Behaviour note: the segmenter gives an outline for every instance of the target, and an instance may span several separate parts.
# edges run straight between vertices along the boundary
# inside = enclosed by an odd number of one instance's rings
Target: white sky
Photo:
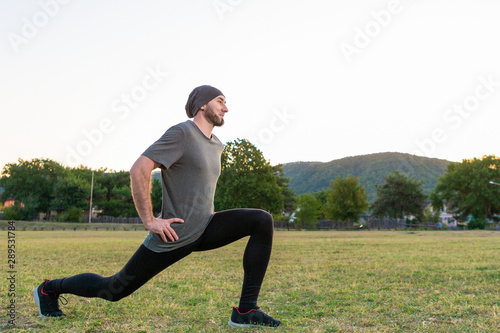
[[[329,161],[349,156],[393,151],[458,161],[487,154],[500,155],[500,44],[498,34],[500,30],[500,1],[460,0],[304,1],[278,0],[118,1],[74,0],[0,1],[0,166],[18,159],[49,158],[70,166],[81,164],[94,168],[107,167],[116,170],[128,170],[138,156],[169,127],[186,119],[184,106],[191,89],[202,84],[210,84],[222,90],[227,99],[229,110],[225,125],[213,132],[224,142],[248,137],[272,164],[300,161]]]

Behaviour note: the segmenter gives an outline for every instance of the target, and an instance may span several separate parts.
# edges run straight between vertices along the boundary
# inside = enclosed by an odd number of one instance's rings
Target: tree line
[[[331,220],[356,222],[367,212],[371,217],[407,218],[411,216],[414,221],[429,222],[439,222],[440,211],[444,209],[458,221],[467,221],[469,229],[484,229],[489,221],[498,222],[500,217],[500,159],[493,155],[481,158],[465,159],[461,162],[453,162],[448,164],[445,174],[440,177],[437,184],[429,196],[425,195],[422,186],[422,180],[418,181],[396,170],[388,175],[385,179],[385,184],[376,184],[376,198],[371,204],[366,201],[367,196],[364,188],[355,176],[338,177],[331,182],[327,190],[300,195],[297,199],[300,209],[297,213],[298,220],[305,225],[313,225],[321,218]]]
[[[497,218],[500,211],[500,186],[493,185],[500,182],[500,159],[492,156],[450,163],[429,197],[424,194],[421,180],[416,180],[396,170],[385,178],[385,184],[376,184],[376,199],[369,204],[365,189],[360,183],[358,178],[351,175],[334,179],[326,190],[296,196],[289,186],[289,179],[285,177],[282,165],[272,166],[252,143],[245,139],[238,139],[225,145],[221,159],[221,173],[217,186],[214,203],[216,210],[250,207],[263,209],[272,213],[276,219],[284,219],[287,213],[295,212],[297,218],[295,222],[304,227],[316,225],[318,219],[355,222],[362,216],[401,218],[410,216],[419,221],[438,221],[439,211],[445,206],[459,221],[471,217],[478,227],[485,227],[487,219]],[[102,216],[137,217],[131,193],[129,172],[108,170],[104,168],[93,170],[84,166],[69,168],[49,159],[35,159],[28,161],[20,160],[16,163],[9,163],[3,168],[0,180],[0,187],[5,188],[0,200],[15,199],[15,206],[3,207],[4,219],[33,220],[42,212],[49,220],[82,222],[84,213],[88,215],[92,174],[94,174],[93,195],[93,206]],[[161,182],[153,176],[151,187],[153,214],[161,213]],[[433,210],[428,209],[430,202]]]
[[[83,213],[88,214],[90,207],[90,193],[92,174],[94,172],[93,197],[93,206],[100,211],[102,215],[108,216],[133,217],[137,216],[131,195],[129,173],[125,171],[115,171],[104,168],[93,170],[84,166],[72,168],[63,166],[57,162],[49,159],[34,159],[27,161],[19,159],[17,163],[10,163],[4,166],[0,180],[0,186],[5,188],[1,198],[3,202],[9,199],[15,199],[14,206],[4,208],[4,219],[33,220],[41,213],[45,214],[47,219],[59,221],[79,222],[83,221]]]
[[[0,180],[0,185],[4,190],[0,200],[15,199],[15,205],[3,208],[3,219],[22,220],[32,220],[44,214],[46,219],[58,221],[83,222],[83,215],[89,213],[92,173],[94,178],[93,186],[92,207],[102,216],[125,217],[137,217],[131,193],[129,171],[114,171],[103,168],[95,170],[82,166],[73,168],[64,166],[50,159],[35,159],[27,161],[19,159],[17,163],[10,163],[4,166]],[[294,193],[288,188],[288,179],[284,177],[281,165],[271,166],[260,151],[247,140],[236,140],[226,144],[221,157],[221,171],[214,202],[216,210],[247,207],[260,208],[275,214],[294,209]],[[161,183],[156,177],[152,177],[151,192],[153,213],[157,215],[161,213],[162,187]]]

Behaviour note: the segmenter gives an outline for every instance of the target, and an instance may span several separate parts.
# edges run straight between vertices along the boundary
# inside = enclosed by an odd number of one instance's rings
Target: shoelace
[[[58,298],[49,298],[47,301],[47,305],[49,313],[54,313],[61,312],[60,307],[59,309],[59,304],[58,300],[61,299],[61,304],[65,305],[69,302],[64,297],[60,295]]]
[[[59,299],[63,300],[65,301],[60,303],[63,305],[67,305],[68,303],[67,299],[66,299],[61,295],[59,295]]]
[[[257,322],[257,324],[260,324],[264,326],[278,326],[279,321],[276,320],[259,309],[254,312],[260,317],[261,323]]]

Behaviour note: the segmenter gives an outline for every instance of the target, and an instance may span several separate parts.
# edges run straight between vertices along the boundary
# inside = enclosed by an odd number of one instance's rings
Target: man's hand
[[[179,239],[177,235],[171,226],[172,223],[184,223],[184,220],[177,218],[164,219],[158,218],[154,218],[153,221],[145,225],[148,230],[154,233],[159,234],[164,242],[168,242],[166,237],[173,242]]]

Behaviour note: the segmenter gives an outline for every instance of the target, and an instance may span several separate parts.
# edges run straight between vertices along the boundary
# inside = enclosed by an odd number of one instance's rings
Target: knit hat
[[[218,89],[209,85],[201,85],[203,86],[196,87],[190,94],[187,102],[185,108],[187,114],[189,118],[193,118],[201,107],[220,95],[224,96],[222,92]]]

